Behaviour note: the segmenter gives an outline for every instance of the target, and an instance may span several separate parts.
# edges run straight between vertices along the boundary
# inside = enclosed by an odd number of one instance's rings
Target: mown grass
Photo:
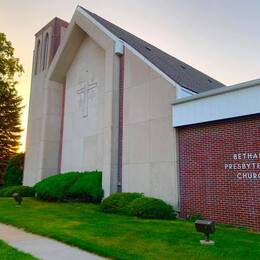
[[[0,199],[0,222],[10,224],[38,234],[44,235],[101,255],[117,259],[201,259],[260,259],[260,234],[247,232],[246,230],[241,230],[230,227],[218,226],[217,231],[211,238],[216,242],[215,246],[204,246],[200,245],[199,240],[203,238],[203,235],[196,232],[193,223],[179,220],[168,221],[152,220],[145,220],[132,217],[114,215],[101,213],[98,209],[98,205],[79,203],[49,203],[27,198],[24,202],[21,207],[16,207],[12,199]]]
[[[11,247],[2,241],[0,239],[0,259],[3,260],[35,260],[37,259],[28,254],[26,254],[15,249]]]

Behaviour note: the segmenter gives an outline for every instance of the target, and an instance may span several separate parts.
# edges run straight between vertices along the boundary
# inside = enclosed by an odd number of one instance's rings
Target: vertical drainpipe
[[[58,173],[61,173],[61,165],[62,155],[63,139],[64,123],[64,118],[65,102],[65,96],[66,88],[66,84],[64,83],[62,87],[62,94],[61,111],[61,118],[60,135],[59,147],[58,162],[58,170],[57,168]]]
[[[117,41],[115,44],[115,54],[119,56],[119,102],[118,106],[119,110],[118,119],[118,165],[117,186],[117,190],[118,192],[122,192],[122,175],[123,155],[123,123],[124,93],[124,66],[125,56],[124,43],[121,41]]]

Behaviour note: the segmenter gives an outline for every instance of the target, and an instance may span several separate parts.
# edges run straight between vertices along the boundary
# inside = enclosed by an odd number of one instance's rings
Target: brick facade
[[[185,217],[198,214],[215,221],[221,223],[250,227],[260,231],[260,115],[254,116],[182,127],[178,129],[180,169],[181,216]]]

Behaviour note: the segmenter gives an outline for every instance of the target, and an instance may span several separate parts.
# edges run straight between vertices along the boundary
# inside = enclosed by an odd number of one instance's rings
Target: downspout
[[[64,124],[64,119],[65,103],[65,96],[66,88],[66,84],[64,83],[62,87],[62,94],[61,111],[61,117],[60,134],[59,148],[58,159],[58,170],[57,168],[58,173],[61,173],[61,166],[62,156],[63,140]]]
[[[115,45],[115,54],[119,56],[119,102],[118,106],[119,110],[118,117],[118,165],[117,186],[117,190],[118,192],[122,192],[122,175],[123,155],[123,127],[124,97],[124,73],[125,53],[124,44],[122,41],[118,41]]]

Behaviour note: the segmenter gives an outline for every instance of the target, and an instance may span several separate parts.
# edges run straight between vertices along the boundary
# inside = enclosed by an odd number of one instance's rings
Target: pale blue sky
[[[34,40],[34,33],[56,16],[69,21],[77,5],[79,4],[118,25],[149,42],[220,81],[228,85],[257,78],[260,78],[260,0],[254,0],[137,0],[43,0],[0,0],[0,31],[6,33],[16,50],[16,54],[24,65],[26,72],[22,78],[19,87],[19,91],[24,97],[26,108],[22,123],[26,126],[32,56]]]

